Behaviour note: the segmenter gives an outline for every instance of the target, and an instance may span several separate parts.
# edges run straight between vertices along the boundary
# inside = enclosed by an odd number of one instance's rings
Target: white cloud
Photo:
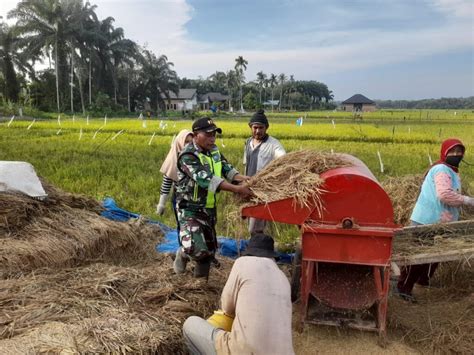
[[[434,8],[441,12],[446,14],[446,15],[450,16],[449,18],[455,17],[460,18],[466,18],[470,21],[472,26],[474,19],[474,2],[471,0],[432,0],[431,2]]]

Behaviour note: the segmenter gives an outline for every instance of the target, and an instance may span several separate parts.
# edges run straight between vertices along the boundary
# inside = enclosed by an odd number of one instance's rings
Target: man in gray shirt
[[[263,109],[260,109],[252,116],[249,122],[249,126],[253,136],[247,139],[245,146],[243,162],[245,166],[245,176],[253,176],[267,165],[274,159],[278,158],[286,154],[285,150],[278,140],[268,135],[267,131],[269,127],[269,123]],[[249,231],[251,235],[258,233],[263,233],[266,225],[266,221],[253,218],[249,218]]]

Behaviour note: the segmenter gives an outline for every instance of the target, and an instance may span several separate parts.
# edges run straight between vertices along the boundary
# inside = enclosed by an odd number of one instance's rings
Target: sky
[[[217,70],[226,71],[234,67],[236,57],[242,55],[249,63],[245,74],[247,80],[255,80],[256,72],[293,74],[296,80],[316,80],[327,84],[337,100],[343,100],[359,92],[372,99],[413,99],[474,96],[474,0],[90,0],[91,4],[97,5],[96,12],[101,19],[111,16],[115,19],[115,26],[124,28],[126,37],[150,49],[158,55],[165,54],[174,65],[179,76],[188,78],[207,77]],[[17,0],[0,0],[0,16],[6,17],[6,13],[16,5]]]

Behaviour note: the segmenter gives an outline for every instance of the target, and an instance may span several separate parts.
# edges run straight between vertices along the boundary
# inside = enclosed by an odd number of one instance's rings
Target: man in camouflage
[[[228,191],[238,194],[244,198],[250,196],[251,192],[245,184],[232,184],[232,182],[240,183],[249,178],[239,174],[220,152],[215,144],[216,132],[222,133],[221,129],[217,127],[210,118],[202,118],[194,122],[192,127],[194,135],[193,141],[184,148],[178,159],[178,182],[176,187],[177,209],[180,232],[179,235],[180,243],[173,266],[175,273],[181,273],[185,271],[187,261],[191,259],[195,261],[194,277],[207,277],[217,248],[217,243],[215,227],[217,219],[216,210],[216,191],[221,190]]]

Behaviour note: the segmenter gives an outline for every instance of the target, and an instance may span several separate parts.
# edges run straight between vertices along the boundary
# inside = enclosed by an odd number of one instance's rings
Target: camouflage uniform
[[[187,145],[181,153],[178,159],[178,182],[176,186],[177,209],[180,231],[179,236],[181,244],[185,253],[195,260],[202,260],[214,255],[217,245],[215,227],[217,219],[216,212],[216,192],[223,179],[231,181],[238,173],[219,151],[216,145],[210,152],[205,152],[193,142]]]

